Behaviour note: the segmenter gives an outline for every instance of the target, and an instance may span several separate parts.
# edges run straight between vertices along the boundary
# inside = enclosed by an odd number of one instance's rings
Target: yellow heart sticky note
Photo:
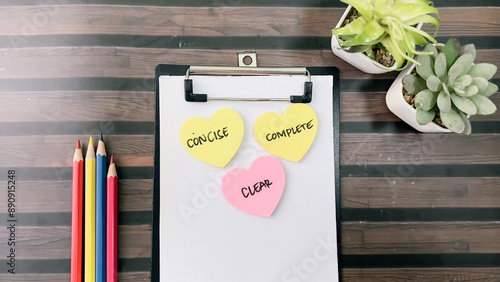
[[[204,119],[200,117],[195,117],[188,120],[181,126],[181,142],[185,149],[196,158],[206,163],[219,167],[225,167],[236,153],[242,142],[244,131],[244,125],[241,116],[235,110],[224,108],[215,112],[209,120]]]
[[[257,119],[254,125],[254,133],[257,140],[262,147],[272,154],[281,158],[291,161],[297,162],[307,153],[315,138],[318,127],[318,121],[315,111],[309,106],[305,104],[294,104],[288,107],[284,114],[280,115],[276,113],[269,112],[262,115]]]

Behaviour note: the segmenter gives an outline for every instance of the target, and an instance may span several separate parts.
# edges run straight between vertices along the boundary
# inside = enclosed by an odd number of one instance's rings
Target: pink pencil
[[[73,164],[73,175],[72,214],[71,259],[71,282],[82,282],[82,263],[83,255],[82,251],[83,243],[83,223],[82,219],[83,213],[83,180],[84,170],[83,166],[84,164],[81,146],[80,147],[80,142],[78,139],[74,155]]]
[[[117,252],[118,248],[117,241],[118,236],[117,235],[118,231],[117,229],[118,221],[117,223],[118,213],[118,181],[114,159],[113,155],[111,155],[110,165],[108,170],[107,179],[107,253],[106,251],[107,259],[107,282],[117,282],[117,261],[118,257]]]

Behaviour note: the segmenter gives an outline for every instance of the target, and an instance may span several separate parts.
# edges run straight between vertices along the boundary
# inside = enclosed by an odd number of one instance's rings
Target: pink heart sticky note
[[[249,170],[238,168],[229,171],[222,180],[222,190],[225,197],[232,205],[241,210],[248,213],[264,217],[270,217],[276,208],[283,194],[285,183],[285,172],[283,167],[280,162],[276,158],[269,156],[264,156],[255,160]]]

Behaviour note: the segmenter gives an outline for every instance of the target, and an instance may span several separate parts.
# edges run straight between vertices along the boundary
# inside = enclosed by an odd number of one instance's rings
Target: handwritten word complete
[[[312,129],[314,125],[312,123],[312,119],[306,123],[304,123],[297,125],[298,126],[288,128],[278,132],[273,133],[269,133],[265,136],[267,141],[272,141],[277,139],[290,137],[296,134],[298,134],[308,129]]]

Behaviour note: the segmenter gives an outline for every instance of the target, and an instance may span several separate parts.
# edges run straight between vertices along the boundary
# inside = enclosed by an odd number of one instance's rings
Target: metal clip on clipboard
[[[187,70],[184,84],[185,86],[185,100],[189,102],[225,101],[272,101],[298,103],[310,103],[312,99],[312,87],[311,76],[309,72],[306,68],[284,68],[256,67],[256,54],[251,54],[245,53],[244,56],[250,56],[255,66],[250,67],[244,65],[242,57],[240,56],[240,67],[218,67],[196,66],[192,66]],[[245,75],[253,76],[260,75],[301,75],[306,76],[307,79],[304,83],[304,95],[291,95],[290,98],[251,98],[229,97],[210,97],[206,94],[197,94],[193,93],[193,82],[189,75],[218,75],[222,76],[227,75],[236,75],[240,76]]]

